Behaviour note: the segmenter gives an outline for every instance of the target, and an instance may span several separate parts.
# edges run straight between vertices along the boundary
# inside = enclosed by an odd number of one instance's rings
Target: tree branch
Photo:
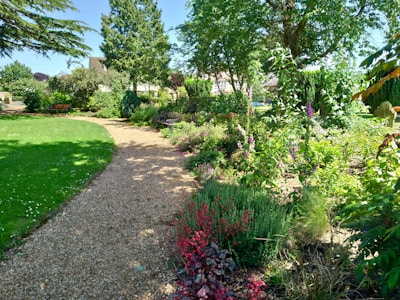
[[[266,0],[267,3],[274,9],[278,9],[279,7],[279,5],[275,2],[270,0]]]
[[[364,11],[367,6],[367,1],[365,0],[363,0],[360,2],[361,6],[358,12],[355,17],[358,18],[362,15]]]

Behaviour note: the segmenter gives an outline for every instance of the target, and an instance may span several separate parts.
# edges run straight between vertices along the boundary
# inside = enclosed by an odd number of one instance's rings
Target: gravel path
[[[171,284],[176,272],[167,266],[168,254],[165,248],[168,242],[168,224],[175,212],[181,207],[182,199],[195,189],[195,182],[182,167],[183,159],[160,134],[150,129],[133,127],[118,120],[87,118],[78,118],[102,124],[110,133],[118,148],[112,161],[101,174],[94,179],[84,191],[69,202],[62,211],[26,239],[26,243],[6,260],[0,263],[0,300],[24,299],[160,299],[173,291]]]

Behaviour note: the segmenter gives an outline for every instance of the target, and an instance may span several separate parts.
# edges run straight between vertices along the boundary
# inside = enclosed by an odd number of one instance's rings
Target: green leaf
[[[400,189],[400,178],[398,178],[395,185],[394,190],[395,188],[395,192],[398,192]]]

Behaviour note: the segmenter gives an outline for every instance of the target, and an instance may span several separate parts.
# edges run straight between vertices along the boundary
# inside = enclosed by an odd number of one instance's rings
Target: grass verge
[[[0,212],[0,254],[17,243],[24,236],[28,234],[61,207],[63,203],[83,189],[94,175],[101,170],[110,162],[114,149],[114,144],[112,139],[103,127],[89,122],[58,118],[22,116],[6,116],[0,116]]]

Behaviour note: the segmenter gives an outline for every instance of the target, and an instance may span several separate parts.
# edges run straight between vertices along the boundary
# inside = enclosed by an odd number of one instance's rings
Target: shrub
[[[159,111],[157,107],[155,107],[152,105],[142,103],[131,115],[130,120],[133,124],[141,126],[157,125],[155,123],[155,119],[157,116]]]
[[[134,111],[136,107],[137,107],[142,103],[143,99],[136,95],[133,91],[127,90],[124,95],[121,102],[121,116],[126,118],[130,118]]]
[[[120,117],[120,113],[119,106],[120,102],[115,96],[113,92],[104,92],[97,90],[89,102],[89,109],[96,112],[96,116],[101,118],[105,118]]]
[[[245,114],[247,113],[248,105],[248,97],[241,92],[234,92],[236,93],[226,95],[222,94],[217,97],[210,105],[207,109],[207,111],[212,112],[216,114],[221,113],[226,114],[228,113]]]
[[[221,139],[223,139],[225,135],[225,129],[220,126],[216,126],[210,123],[205,123],[203,126],[199,127],[192,123],[182,122],[174,125],[172,134],[170,136],[171,143],[178,146],[179,151],[187,152],[195,152],[201,150],[215,150],[217,147]]]
[[[205,151],[201,151],[197,155],[189,157],[186,162],[186,168],[194,172],[198,179],[202,182],[215,178],[217,174],[217,169],[222,166],[226,165],[225,157],[223,152],[215,150]]]
[[[205,150],[194,156],[189,157],[187,161],[186,162],[186,168],[192,171],[197,167],[205,163],[207,163],[213,167],[214,168],[216,168],[225,165],[226,161],[225,162],[225,157],[223,152],[215,150]]]
[[[26,106],[26,110],[29,112],[37,112],[41,107],[42,106],[41,103],[43,96],[43,95],[40,91],[36,90],[30,90],[24,93],[24,103]]]
[[[233,253],[237,262],[242,264],[259,266],[267,259],[276,257],[288,235],[290,224],[290,216],[285,208],[277,203],[264,191],[254,191],[241,186],[222,184],[211,180],[186,204],[183,212],[180,216],[178,222],[178,237],[198,230],[208,232],[222,248],[226,248]]]
[[[211,94],[212,86],[213,84],[211,80],[199,79],[192,78],[188,78],[184,80],[184,85],[187,92],[189,96],[189,98],[194,98],[209,97]]]
[[[210,109],[215,101],[216,101],[216,97],[209,96],[205,96],[203,97],[191,97],[185,102],[183,107],[182,109],[183,113],[189,113],[193,114],[194,113],[203,111],[208,112],[210,112]]]
[[[372,284],[374,288],[379,287],[382,291],[383,295],[389,299],[392,297],[398,298],[400,291],[400,258],[398,254],[400,251],[400,181],[398,178],[400,177],[400,152],[397,147],[392,145],[389,149],[385,149],[377,159],[369,161],[365,172],[362,181],[364,189],[364,193],[357,196],[360,198],[349,198],[348,204],[341,212],[341,217],[344,221],[343,226],[356,230],[349,240],[354,241],[361,241],[358,247],[360,252],[357,258],[359,264],[356,271],[359,280]]]
[[[53,103],[62,104],[71,104],[71,97],[69,95],[62,93],[58,92],[54,92],[51,96],[52,100]]]

